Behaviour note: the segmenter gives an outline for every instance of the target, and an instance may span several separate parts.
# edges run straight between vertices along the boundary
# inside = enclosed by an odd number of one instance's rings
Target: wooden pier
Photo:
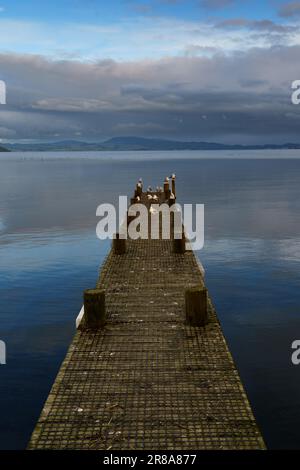
[[[202,269],[193,251],[181,249],[173,239],[128,240],[116,241],[101,270],[96,291],[88,292],[85,301],[85,313],[43,409],[30,441],[28,449],[176,450],[205,449],[264,449],[265,445],[254,417],[238,373],[226,343],[215,311],[205,288]],[[165,188],[146,192],[138,185],[132,202],[142,202],[149,207],[154,202],[174,204],[175,195],[175,177],[171,189],[165,180]],[[96,322],[105,315],[105,325]],[[93,307],[93,295],[98,296]]]

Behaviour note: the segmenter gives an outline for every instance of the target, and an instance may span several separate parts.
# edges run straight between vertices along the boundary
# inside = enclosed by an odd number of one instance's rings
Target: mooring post
[[[169,178],[167,177],[166,177],[164,183],[164,192],[166,201],[168,199],[169,199],[170,194],[171,190],[170,192],[169,182]]]
[[[185,309],[186,319],[189,324],[193,326],[203,326],[208,323],[207,300],[207,288],[198,286],[194,286],[186,289],[185,294]]]
[[[175,199],[176,197],[176,192],[175,183],[176,175],[174,174],[172,174],[171,179],[172,193],[174,196]]]
[[[104,326],[106,317],[105,312],[105,291],[102,289],[88,289],[84,291],[84,320],[86,328],[96,329],[100,328]]]
[[[113,249],[115,254],[121,255],[126,253],[126,239],[124,238],[120,238],[120,234],[118,233],[117,232],[114,236],[113,241]]]
[[[181,231],[183,232],[176,232],[176,230],[174,234],[173,245],[173,249],[174,253],[180,254],[184,254],[186,250],[186,240],[184,230]]]
[[[138,182],[136,186],[135,196],[141,196],[142,194],[142,183]]]

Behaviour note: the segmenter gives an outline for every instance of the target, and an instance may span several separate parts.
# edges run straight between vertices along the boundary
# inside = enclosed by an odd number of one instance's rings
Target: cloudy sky
[[[7,141],[79,139],[97,141],[113,136],[128,135],[235,143],[300,142],[300,106],[291,104],[291,83],[300,77],[300,1],[262,0],[109,0],[54,0],[50,1],[32,0],[0,0],[0,79],[5,81],[7,89],[7,105],[0,105],[0,140]]]

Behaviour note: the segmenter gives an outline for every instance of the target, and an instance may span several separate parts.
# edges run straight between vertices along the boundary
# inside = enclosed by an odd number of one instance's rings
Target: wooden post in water
[[[164,183],[164,192],[166,201],[168,199],[169,199],[170,194],[171,190],[170,192],[169,182],[169,178],[167,177],[166,177]]]
[[[186,319],[189,324],[193,326],[202,326],[206,325],[208,321],[207,308],[207,288],[198,286],[194,286],[186,289],[185,294],[185,307]]]
[[[126,239],[124,238],[120,238],[120,234],[118,233],[116,233],[113,239],[113,249],[115,254],[121,255],[126,253]]]
[[[141,196],[142,194],[142,183],[140,182],[138,182],[136,186],[136,188],[135,195],[137,196]]]
[[[176,175],[174,174],[172,174],[171,179],[172,193],[174,196],[175,199],[176,197],[176,192],[175,183]]]
[[[84,320],[86,328],[97,329],[103,327],[105,323],[105,291],[102,289],[88,289],[84,291]]]

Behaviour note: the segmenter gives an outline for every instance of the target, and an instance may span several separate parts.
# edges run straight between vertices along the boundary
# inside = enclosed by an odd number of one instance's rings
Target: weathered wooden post
[[[207,299],[207,289],[204,287],[197,286],[193,286],[186,289],[185,294],[185,309],[186,319],[189,324],[193,326],[205,326],[208,322]]]
[[[136,186],[135,196],[141,196],[142,194],[142,183],[140,182],[138,182]]]
[[[168,198],[169,200],[170,192],[171,192],[169,186],[169,179],[170,178],[166,177],[164,183],[164,192],[166,201]]]
[[[114,236],[113,241],[113,249],[115,254],[121,255],[126,253],[126,239],[124,238],[120,238],[120,234],[118,233],[117,232]]]
[[[174,174],[172,174],[171,179],[172,193],[174,196],[175,199],[176,197],[176,192],[175,183],[176,175]]]
[[[184,231],[182,229],[182,232],[175,232],[174,234],[173,245],[173,249],[174,253],[180,254],[184,254],[186,250],[186,240]]]
[[[96,329],[103,327],[105,323],[106,318],[105,309],[105,291],[102,289],[88,289],[84,291],[84,323],[87,328]]]

